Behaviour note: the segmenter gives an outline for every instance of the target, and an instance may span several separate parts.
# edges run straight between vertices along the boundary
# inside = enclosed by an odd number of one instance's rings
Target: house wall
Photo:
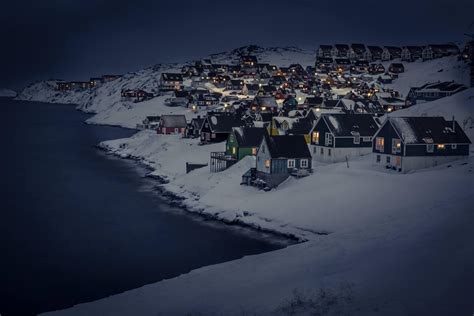
[[[391,168],[403,173],[409,172],[409,171],[422,169],[435,167],[440,165],[461,159],[468,157],[466,156],[426,156],[404,157],[392,155],[373,153],[373,165],[377,168],[382,168],[384,169]],[[390,159],[389,161],[386,159]]]
[[[372,151],[371,147],[357,147],[339,148],[325,147],[327,146],[311,145],[311,151],[313,160],[322,162],[333,163],[346,161],[346,157],[348,158],[361,156],[370,154]],[[323,153],[321,155],[321,149],[323,149]],[[329,156],[329,149],[331,153]]]
[[[451,144],[445,144],[445,149],[438,149],[435,143],[433,153],[428,153],[426,149],[427,145],[406,145],[406,156],[450,156],[469,155],[469,144],[459,144],[455,145],[455,149]]]
[[[266,168],[265,165],[265,160],[266,160],[272,159],[271,158],[265,139],[263,139],[261,143],[257,152],[257,157],[256,168],[257,172],[269,173],[271,172],[271,168]],[[263,150],[263,146],[265,146],[265,150]]]
[[[375,153],[388,154],[392,154],[392,140],[395,139],[400,139],[400,138],[396,131],[393,127],[391,123],[387,122],[379,131],[378,134],[374,135],[372,142],[372,151]],[[384,139],[384,150],[380,151],[376,149],[376,138],[379,137],[383,137]],[[404,153],[405,148],[402,142],[401,151],[398,155],[402,156]]]
[[[354,137],[338,137],[334,139],[333,138],[334,146],[334,147],[339,148],[359,148],[357,147],[367,148],[368,146],[369,150],[372,146],[372,139],[368,140],[369,141],[364,141],[362,135],[360,138],[360,143],[355,145],[354,141]]]

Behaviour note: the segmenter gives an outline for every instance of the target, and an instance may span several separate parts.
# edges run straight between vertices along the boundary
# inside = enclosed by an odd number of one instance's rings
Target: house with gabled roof
[[[336,113],[332,114],[322,114],[311,131],[311,144],[313,159],[324,162],[338,162],[345,161],[352,157],[370,154],[372,151],[372,138],[379,128],[377,123],[371,114],[357,114],[349,113],[339,114]]]
[[[258,148],[264,136],[264,134],[268,132],[266,128],[262,127],[234,127],[232,131],[227,139],[226,144],[226,154],[232,157],[237,160],[240,160],[246,156],[253,155],[251,156],[256,156]]]
[[[316,56],[322,58],[331,58],[332,56],[332,52],[333,46],[331,45],[320,45],[316,53]]]
[[[311,155],[303,135],[270,136],[265,133],[257,151],[255,174],[256,179],[262,182],[269,188],[275,188],[284,181],[292,174],[302,174],[311,172],[312,168],[312,164]],[[247,182],[244,177],[242,181]],[[297,171],[302,171],[301,173]]]
[[[412,87],[407,95],[406,102],[407,106],[413,105],[418,103],[422,103],[432,101],[455,94],[466,89],[465,85],[452,81],[446,82],[436,82],[428,83],[422,86],[418,87]]]
[[[225,112],[209,112],[206,117],[202,125],[200,132],[201,143],[210,143],[221,142],[226,141],[229,135],[232,131],[232,127],[239,127],[245,125],[241,118],[241,117]]]
[[[382,58],[383,49],[381,47],[377,46],[367,46],[367,50],[369,51],[371,56],[371,60],[381,60]]]
[[[167,91],[182,90],[183,88],[183,77],[181,73],[162,73],[160,79],[159,86],[161,91]]]
[[[165,134],[169,135],[172,134],[182,134],[184,135],[187,125],[186,118],[184,115],[161,115],[157,130],[158,135],[159,134]]]
[[[374,165],[379,167],[396,170],[400,172],[407,172],[418,169],[434,167],[444,163],[468,157],[469,155],[470,140],[457,122],[453,119],[448,121],[441,117],[389,117],[382,125],[373,138],[372,150],[374,157]]]

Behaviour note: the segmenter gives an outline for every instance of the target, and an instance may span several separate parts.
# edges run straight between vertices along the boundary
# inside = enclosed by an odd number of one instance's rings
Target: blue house
[[[292,174],[299,174],[299,170],[308,173],[312,171],[312,162],[311,155],[303,135],[270,136],[265,133],[257,151],[255,176],[268,187],[272,188],[276,187],[285,180]]]
[[[374,165],[382,167],[396,170],[400,172],[407,172],[411,170],[433,167],[440,164],[467,157],[469,156],[469,149],[471,142],[460,126],[455,120],[447,121],[442,117],[389,117],[374,136],[373,140],[372,149],[374,156]]]

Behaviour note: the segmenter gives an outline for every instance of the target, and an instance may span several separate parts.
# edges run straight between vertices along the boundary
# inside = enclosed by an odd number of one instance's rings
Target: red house
[[[187,125],[186,119],[184,115],[162,115],[160,119],[160,121],[158,125],[157,132],[159,134],[168,134],[166,135],[175,134],[184,134],[186,129]]]

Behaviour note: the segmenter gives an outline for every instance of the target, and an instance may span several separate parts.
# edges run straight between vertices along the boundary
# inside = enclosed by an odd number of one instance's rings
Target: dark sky
[[[286,0],[260,1],[254,0],[186,1],[172,0],[165,1],[77,0],[41,0],[29,1],[18,0],[3,3],[0,12],[0,37],[2,41],[0,53],[0,87],[10,87],[18,89],[35,80],[54,78],[85,80],[92,76],[108,73],[123,73],[161,62],[182,61],[252,43],[264,46],[283,46],[296,45],[307,48],[315,48],[319,43],[350,42],[360,42],[378,44],[410,44],[466,40],[463,35],[474,20],[474,0],[394,0],[390,1],[360,0],[356,1]]]

